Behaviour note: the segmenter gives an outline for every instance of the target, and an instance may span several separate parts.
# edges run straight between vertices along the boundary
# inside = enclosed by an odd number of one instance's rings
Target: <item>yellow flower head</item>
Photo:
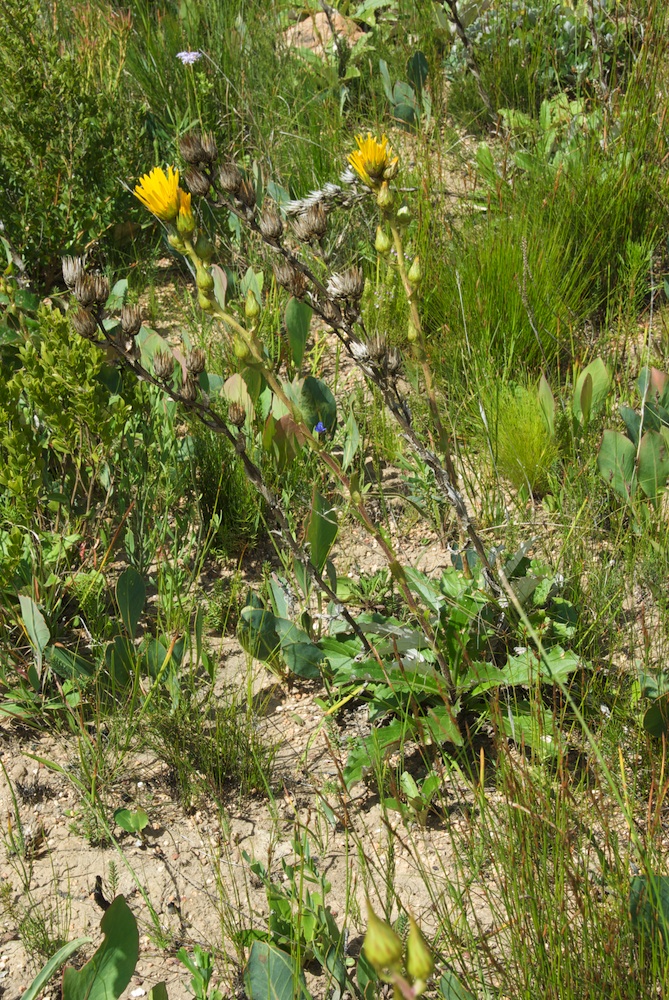
[[[178,232],[181,236],[186,237],[192,236],[196,228],[196,224],[191,207],[191,193],[185,193],[182,189],[178,189],[178,193],[179,211],[176,224]]]
[[[390,180],[396,175],[399,159],[398,157],[391,158],[392,151],[388,148],[388,140],[384,134],[380,141],[368,133],[365,140],[361,134],[355,137],[358,149],[348,156],[348,162],[363,182],[374,189],[379,188],[384,179]]]
[[[149,174],[144,175],[134,190],[136,197],[144,204],[146,208],[163,221],[170,222],[174,221],[179,213],[180,207],[187,204],[187,209],[190,210],[190,195],[179,189],[179,172],[170,166],[166,172],[160,167],[153,168]]]

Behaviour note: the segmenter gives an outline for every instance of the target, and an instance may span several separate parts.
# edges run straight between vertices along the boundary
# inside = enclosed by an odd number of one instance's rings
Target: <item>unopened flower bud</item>
[[[197,398],[199,387],[197,380],[193,377],[190,374],[183,383],[180,394],[181,398],[184,402],[194,402]]]
[[[64,280],[68,288],[73,291],[77,279],[85,273],[85,267],[83,258],[74,256],[64,256],[62,259],[62,271]]]
[[[247,319],[252,320],[258,316],[260,312],[260,308],[255,294],[251,288],[249,288],[246,293],[245,306],[245,315]]]
[[[185,353],[185,365],[188,372],[193,375],[198,375],[205,371],[206,363],[206,356],[204,350],[196,346]]]
[[[410,978],[414,981],[414,985],[423,984],[432,974],[434,970],[434,959],[430,948],[415,920],[409,914],[410,927],[407,940],[406,970]]]
[[[379,254],[385,254],[389,252],[392,246],[392,238],[385,232],[381,226],[378,226],[376,231],[375,248]]]
[[[198,262],[196,266],[196,284],[199,290],[205,292],[210,292],[214,287],[214,280],[210,273]]]
[[[408,322],[407,335],[407,339],[409,343],[414,343],[418,340],[419,336],[419,332],[410,317]]]
[[[70,314],[71,322],[76,333],[86,339],[94,339],[97,332],[97,325],[96,320],[90,310],[79,308]]]
[[[422,274],[419,257],[416,255],[407,275],[409,281],[412,285],[417,286],[420,284],[422,278]]]
[[[283,232],[283,223],[280,215],[273,207],[265,207],[259,220],[258,225],[261,233],[264,238],[272,242],[277,242],[281,239]]]
[[[196,167],[191,166],[186,170],[184,178],[187,186],[189,190],[193,195],[203,197],[207,195],[211,186],[210,181],[206,174]]]
[[[109,297],[110,291],[110,284],[108,279],[105,275],[97,274],[93,276],[95,293],[95,300],[97,304],[104,305]]]
[[[136,305],[123,305],[121,312],[121,325],[123,333],[127,336],[131,337],[135,337],[141,328],[142,320],[140,307]]]
[[[399,170],[399,158],[394,158],[385,169],[383,173],[383,177],[386,182],[393,180],[396,177]]]
[[[384,210],[389,209],[392,207],[394,200],[393,194],[390,190],[387,181],[384,181],[381,186],[377,194],[377,205]]]
[[[237,194],[243,179],[240,170],[234,162],[228,162],[220,165],[218,176],[218,182],[221,189],[226,192],[232,194]]]
[[[205,312],[210,312],[213,308],[213,302],[211,297],[211,293],[202,290],[198,290],[198,306]]]
[[[398,224],[403,226],[408,224],[412,219],[410,208],[406,205],[402,205],[397,211],[396,216],[396,220]]]
[[[96,291],[94,278],[82,272],[76,279],[74,286],[74,294],[79,303],[85,308],[94,304],[96,300]]]
[[[386,970],[401,970],[403,949],[401,939],[386,922],[380,919],[374,912],[368,899],[367,904],[368,916],[367,929],[364,940],[364,951],[367,958],[377,973]]]
[[[245,361],[250,357],[251,353],[250,349],[246,342],[238,335],[235,335],[233,341],[233,350],[235,357],[241,361]]]
[[[205,263],[210,263],[213,258],[215,252],[215,248],[211,241],[203,234],[200,234],[197,239],[194,245],[194,250],[197,256]]]
[[[168,350],[159,349],[153,356],[153,366],[154,372],[157,378],[163,381],[167,380],[173,375],[175,360],[173,354]]]
[[[185,245],[182,239],[175,233],[169,233],[167,239],[169,244],[176,252],[181,253],[185,253]]]
[[[244,425],[246,417],[246,411],[243,405],[236,401],[234,401],[229,404],[228,417],[231,423],[239,429]]]

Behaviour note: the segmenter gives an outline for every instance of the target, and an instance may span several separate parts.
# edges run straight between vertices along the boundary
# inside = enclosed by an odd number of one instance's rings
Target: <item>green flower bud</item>
[[[249,347],[239,335],[235,335],[233,341],[233,349],[235,356],[242,361],[249,359],[251,353]]]
[[[394,200],[394,194],[390,191],[388,183],[384,180],[379,190],[377,196],[377,204],[381,209],[386,210],[392,207]]]
[[[213,290],[214,286],[214,280],[210,273],[200,264],[198,263],[196,270],[196,283],[199,290],[203,292],[209,292]]]
[[[368,898],[367,902],[368,916],[367,929],[364,940],[364,950],[367,958],[377,972],[388,969],[397,971],[401,970],[403,948],[401,939],[389,925],[375,914]]]
[[[419,257],[416,256],[408,272],[407,276],[412,285],[416,286],[419,285],[422,278],[422,274]]]
[[[392,238],[385,232],[381,226],[378,226],[376,231],[375,248],[379,254],[384,254],[388,253],[392,246]]]
[[[418,340],[419,336],[419,332],[410,318],[408,324],[407,335],[407,339],[409,343],[414,343]]]
[[[434,959],[430,948],[414,918],[409,915],[410,926],[407,943],[406,971],[415,984],[424,983],[432,974],[434,970]]]
[[[255,319],[260,313],[260,308],[256,297],[252,289],[248,288],[245,303],[245,316],[251,320]]]
[[[201,309],[206,312],[211,311],[213,307],[213,303],[209,295],[205,291],[201,290],[198,293],[198,303]]]
[[[410,208],[406,205],[401,205],[396,214],[396,220],[399,225],[406,225],[410,222],[412,218]]]
[[[183,241],[177,233],[170,233],[168,236],[168,243],[176,252],[181,253],[185,253],[185,246]]]
[[[199,234],[197,240],[194,245],[195,254],[205,263],[210,263],[214,256],[215,248],[209,239],[203,234]]]

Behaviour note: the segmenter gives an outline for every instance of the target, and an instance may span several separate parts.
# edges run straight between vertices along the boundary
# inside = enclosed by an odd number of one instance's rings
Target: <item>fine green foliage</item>
[[[496,437],[494,441],[496,465],[500,473],[510,481],[516,489],[527,495],[541,497],[548,489],[551,470],[557,456],[557,446],[547,424],[536,393],[521,386],[501,394],[497,401]]]

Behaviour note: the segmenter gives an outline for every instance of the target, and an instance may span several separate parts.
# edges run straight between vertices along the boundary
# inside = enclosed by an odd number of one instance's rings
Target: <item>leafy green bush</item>
[[[499,472],[513,484],[516,489],[526,494],[540,496],[548,490],[550,472],[558,453],[556,442],[549,429],[536,393],[522,386],[518,386],[514,389],[506,389],[500,393],[497,403],[496,437],[492,447],[496,444],[496,463]]]
[[[129,198],[121,182],[136,175],[139,159],[146,156],[142,109],[128,95],[123,68],[132,21],[103,5],[60,4],[38,0],[8,0],[0,7],[0,76],[3,82],[3,128],[0,140],[0,218],[11,241],[25,257],[28,272],[49,287],[60,274],[60,254],[69,250],[79,251],[105,233],[110,240],[123,234],[124,226],[115,231],[114,224],[127,218]]]

